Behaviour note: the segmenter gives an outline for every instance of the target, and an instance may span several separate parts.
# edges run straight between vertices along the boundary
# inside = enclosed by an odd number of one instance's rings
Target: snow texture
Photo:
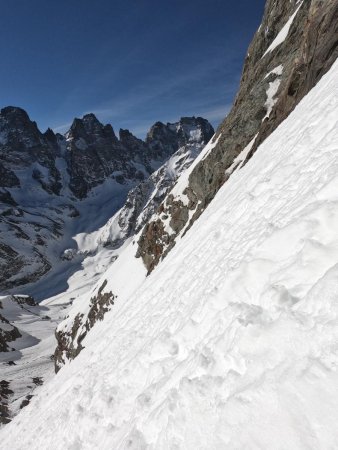
[[[293,112],[260,147],[248,163],[234,174],[220,190],[205,212],[159,266],[143,282],[141,273],[134,285],[133,253],[125,256],[125,273],[120,288],[129,290],[83,340],[85,348],[79,356],[45,384],[27,407],[7,426],[0,431],[1,446],[5,449],[169,449],[333,449],[337,447],[338,361],[338,131],[337,123],[338,93],[338,62],[300,103]],[[119,277],[111,272],[107,274],[108,291]]]

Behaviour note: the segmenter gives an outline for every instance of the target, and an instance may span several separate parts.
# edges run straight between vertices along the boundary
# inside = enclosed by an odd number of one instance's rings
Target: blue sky
[[[59,0],[10,0],[1,4],[0,27],[1,70],[0,81],[1,107],[11,105],[23,107],[43,131],[49,126],[63,133],[75,117],[79,117],[88,112],[94,112],[103,123],[111,123],[117,132],[120,127],[129,129],[141,138],[155,121],[176,121],[180,116],[200,115],[208,119],[216,126],[226,114],[236,92],[247,47],[261,19],[266,0]]]

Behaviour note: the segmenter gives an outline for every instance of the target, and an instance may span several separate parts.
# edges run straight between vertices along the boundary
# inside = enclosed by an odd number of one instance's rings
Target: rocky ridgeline
[[[164,124],[157,122],[150,130],[145,141],[138,139],[127,130],[121,130],[118,139],[111,125],[102,125],[93,114],[87,114],[81,119],[75,119],[69,131],[63,136],[49,129],[44,133],[40,132],[35,122],[31,121],[24,110],[14,107],[6,107],[0,113],[0,289],[6,293],[15,288],[33,283],[60,264],[67,265],[67,258],[60,258],[64,250],[75,243],[70,239],[74,234],[92,232],[94,225],[81,219],[89,212],[86,204],[94,194],[95,206],[91,201],[91,208],[97,209],[95,226],[100,227],[122,207],[131,189],[144,181],[186,143],[190,140],[190,133],[198,137],[200,144],[204,145],[214,132],[207,120],[199,118],[183,118],[175,124]]]
[[[187,231],[202,213],[231,174],[247,161],[261,144],[278,126],[329,69],[338,56],[338,4],[336,0],[267,0],[262,23],[255,35],[246,56],[240,87],[232,109],[217,131],[214,140],[214,148],[193,166],[186,184],[168,195],[162,204],[156,217],[146,225],[138,242],[138,256],[142,258],[149,273],[175,244],[177,237]]]

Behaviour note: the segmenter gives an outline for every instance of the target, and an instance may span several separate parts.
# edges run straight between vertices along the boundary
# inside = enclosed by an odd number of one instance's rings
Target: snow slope
[[[338,152],[338,62],[297,107],[285,122],[268,138],[244,167],[236,172],[220,190],[206,211],[168,256],[125,302],[117,301],[113,308],[85,339],[85,350],[43,387],[27,408],[0,432],[1,446],[5,449],[217,449],[334,449],[337,443],[338,361]]]

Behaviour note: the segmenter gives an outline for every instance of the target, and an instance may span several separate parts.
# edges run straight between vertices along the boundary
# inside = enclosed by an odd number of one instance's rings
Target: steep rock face
[[[153,125],[147,135],[146,142],[149,146],[153,155],[153,159],[160,155],[171,155],[180,148],[191,142],[207,142],[214,131],[208,121],[200,117],[182,117],[179,122],[164,125],[163,123],[158,122]]]
[[[256,33],[248,51],[238,94],[231,111],[216,133],[213,149],[206,153],[204,158],[195,164],[186,183],[168,197],[160,208],[162,215],[147,224],[139,241],[138,255],[143,259],[149,273],[175,244],[178,234],[186,232],[205,209],[220,188],[237,168],[250,158],[257,148],[291,112],[299,102],[330,68],[338,55],[338,5],[336,0],[328,0],[282,1],[268,0],[261,25]],[[171,229],[165,226],[169,219]]]
[[[153,156],[150,147],[143,141],[134,136],[129,130],[120,129],[119,134],[120,143],[126,148],[125,154],[128,159],[133,161],[137,164],[140,164],[146,168],[146,174],[150,174],[154,170],[151,163],[152,163]],[[170,156],[170,152],[169,154],[162,154],[158,156],[161,161],[165,159]],[[139,174],[139,179],[144,179],[144,174],[143,172]]]
[[[13,275],[20,273],[24,266],[32,266],[30,272],[32,282],[50,269],[50,264],[41,252],[41,246],[46,245],[42,235],[45,228],[57,237],[60,232],[60,223],[56,220],[55,213],[48,214],[48,207],[38,212],[29,211],[29,206],[43,206],[40,202],[45,198],[57,197],[60,193],[61,187],[61,176],[56,166],[56,161],[60,154],[60,150],[55,141],[56,137],[50,129],[45,135],[39,131],[35,122],[31,121],[24,110],[14,107],[6,107],[1,110],[0,115],[0,228],[1,232],[0,243],[0,285],[3,290],[12,284],[9,281]],[[22,274],[20,284],[27,281],[26,274]]]
[[[92,188],[100,184],[108,177],[112,177],[122,184],[129,180],[135,180],[140,181],[146,178],[159,166],[175,152],[194,137],[189,134],[196,133],[195,139],[202,141],[204,132],[210,134],[212,127],[204,118],[182,118],[179,122],[171,124],[165,124],[158,122],[150,129],[145,142],[135,137],[127,130],[120,129],[119,140],[116,136],[111,125],[102,125],[93,114],[87,114],[81,119],[75,119],[66,137],[66,158],[70,178],[69,187],[78,198],[84,198]]]

